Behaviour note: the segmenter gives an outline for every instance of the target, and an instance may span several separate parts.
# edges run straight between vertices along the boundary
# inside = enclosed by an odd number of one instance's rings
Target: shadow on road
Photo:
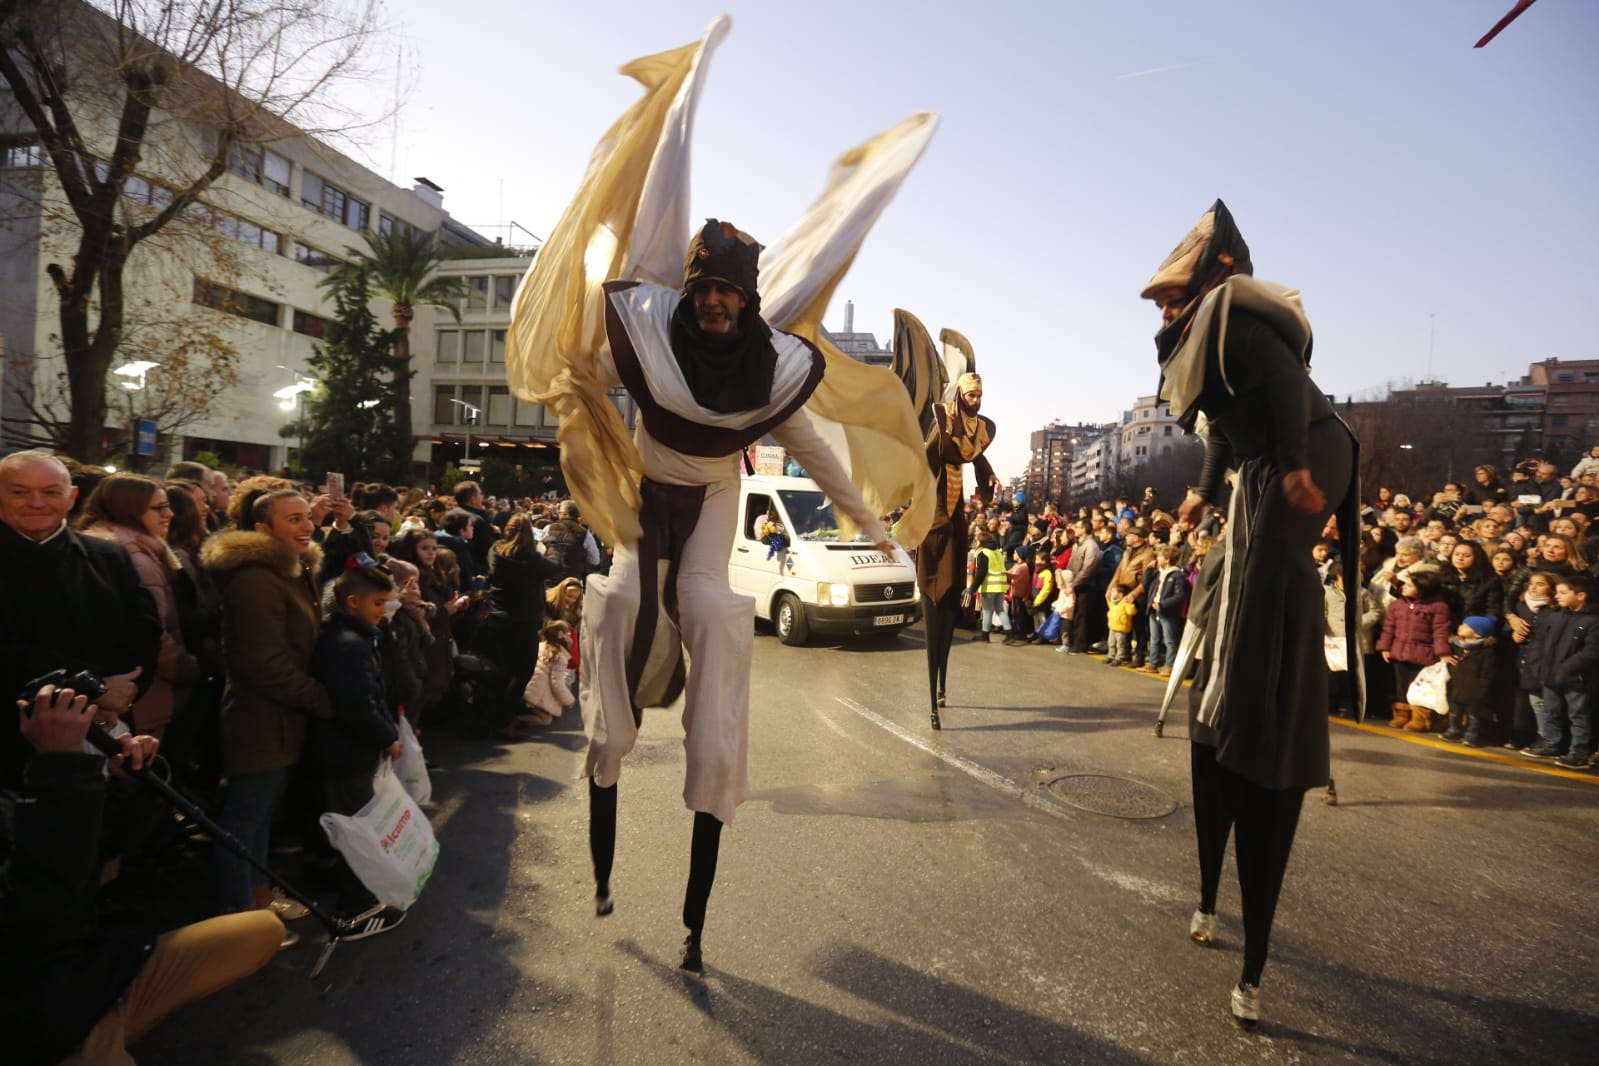
[[[841,946],[825,954],[814,970],[822,980],[862,1002],[877,1016],[863,1019],[732,974],[712,970],[704,981],[686,977],[672,965],[649,956],[631,941],[619,945],[668,986],[679,990],[702,1014],[740,1044],[756,1061],[779,1064],[832,1061],[961,1064],[991,1063],[1001,1056],[1029,1062],[1086,1062],[1124,1066],[1148,1061],[1093,1037],[956,984],[915,970],[856,945]]]

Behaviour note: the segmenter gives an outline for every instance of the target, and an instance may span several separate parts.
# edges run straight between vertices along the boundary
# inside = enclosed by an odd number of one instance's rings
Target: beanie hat
[[[1463,619],[1463,624],[1469,627],[1482,639],[1492,635],[1496,627],[1494,618],[1485,616],[1470,616]]]

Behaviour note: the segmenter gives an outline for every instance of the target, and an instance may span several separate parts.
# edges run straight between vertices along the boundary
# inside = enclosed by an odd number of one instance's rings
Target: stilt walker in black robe
[[[1248,247],[1219,199],[1141,292],[1162,309],[1164,325],[1156,339],[1162,375],[1160,394],[1182,426],[1205,436],[1206,458],[1202,476],[1180,507],[1179,520],[1193,526],[1206,505],[1219,503],[1225,475],[1235,474],[1222,553],[1202,573],[1178,662],[1198,660],[1190,734],[1194,807],[1201,873],[1201,900],[1189,926],[1192,940],[1208,945],[1215,927],[1215,896],[1229,832],[1235,839],[1245,933],[1243,972],[1231,995],[1231,1014],[1247,1028],[1259,1021],[1259,989],[1272,923],[1306,789],[1328,785],[1329,769],[1322,591],[1310,552],[1334,512],[1347,558],[1356,558],[1358,530],[1357,442],[1308,375],[1312,336],[1296,290],[1253,279]],[[1344,629],[1354,647],[1358,607],[1349,606]],[[1168,700],[1184,673],[1174,669]]]
[[[941,729],[940,708],[945,706],[948,659],[966,580],[968,525],[963,465],[973,465],[979,496],[988,503],[997,480],[984,453],[995,435],[994,422],[979,414],[983,387],[979,375],[970,372],[957,379],[950,402],[932,404],[932,423],[928,430],[927,453],[936,488],[934,517],[928,533],[916,553],[918,581],[924,605],[932,729]]]

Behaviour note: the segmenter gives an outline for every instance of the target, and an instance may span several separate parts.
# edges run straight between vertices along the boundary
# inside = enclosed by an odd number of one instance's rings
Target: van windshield
[[[832,505],[820,491],[810,490],[779,490],[778,494],[795,527],[793,533],[799,539],[813,541],[835,541],[839,539],[839,532]]]

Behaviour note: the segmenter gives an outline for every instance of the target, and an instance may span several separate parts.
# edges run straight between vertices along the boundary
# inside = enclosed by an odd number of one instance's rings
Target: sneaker
[[[1560,754],[1559,749],[1551,745],[1540,742],[1520,750],[1521,755],[1534,758],[1553,758]]]
[[[1479,738],[1468,735],[1463,737],[1462,742],[1465,746],[1478,749],[1488,747],[1487,743]]]
[[[384,907],[380,905],[350,919],[353,928],[348,932],[341,935],[340,939],[346,941],[365,939],[392,930],[404,921],[406,912],[395,907]]]
[[[1556,765],[1570,769],[1587,769],[1590,764],[1590,756],[1568,754],[1554,759]]]
[[[1191,940],[1200,945],[1209,945],[1213,938],[1217,919],[1214,913],[1208,914],[1196,908],[1191,920],[1189,934]]]
[[[1056,647],[1056,653],[1070,653],[1070,649],[1066,646],[1062,645]]]
[[[283,921],[292,921],[306,917],[310,913],[309,908],[299,901],[288,898],[281,889],[274,888],[271,901],[267,907]]]
[[[301,939],[300,934],[293,930],[285,927],[282,939],[278,950],[283,950],[291,948],[299,943]]]
[[[1233,1018],[1245,1029],[1252,1029],[1258,1024],[1260,1017],[1259,986],[1245,984],[1241,982],[1232,989],[1230,1006]]]
[[[1448,729],[1441,735],[1441,739],[1450,742],[1460,742],[1463,738],[1463,732],[1453,729]]]

